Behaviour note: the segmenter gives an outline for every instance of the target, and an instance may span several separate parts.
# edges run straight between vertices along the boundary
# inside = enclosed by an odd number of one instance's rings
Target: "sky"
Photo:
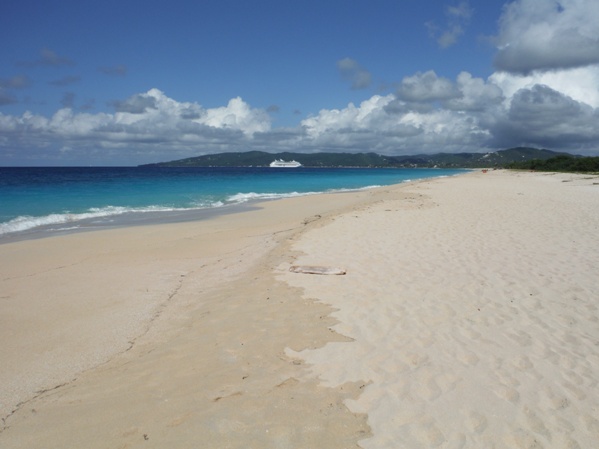
[[[121,166],[167,161],[213,153],[257,150],[271,152],[374,152],[385,155],[408,155],[447,152],[489,152],[517,146],[528,146],[585,155],[599,155],[599,0],[169,0],[59,0],[22,0],[3,4],[0,17],[0,166]]]

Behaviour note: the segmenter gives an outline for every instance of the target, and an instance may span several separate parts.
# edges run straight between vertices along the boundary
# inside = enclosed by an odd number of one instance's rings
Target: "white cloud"
[[[526,76],[515,75],[504,72],[499,72],[495,73],[490,77],[490,81],[501,88],[507,98],[511,98],[519,89],[529,89],[538,84],[548,86],[557,91],[569,96],[577,101],[585,103],[595,108],[599,107],[599,66],[586,67],[555,71],[547,72],[538,72],[532,73]]]
[[[448,100],[443,104],[450,109],[465,111],[483,111],[494,107],[502,101],[504,93],[500,87],[493,82],[486,82],[480,78],[475,78],[470,74],[466,72],[462,72],[457,76],[456,87],[459,95]]]
[[[356,131],[373,130],[381,127],[385,116],[385,108],[394,98],[392,94],[385,96],[376,95],[363,102],[357,108],[352,102],[344,109],[321,110],[317,116],[308,118],[302,121],[301,125],[306,131],[307,135],[311,138],[317,138],[322,135],[334,133],[343,130],[352,130]]]
[[[462,151],[466,148],[479,150],[489,136],[486,130],[482,129],[473,117],[452,110],[435,108],[425,112],[410,107],[409,103],[404,102],[393,95],[381,96],[376,95],[361,103],[359,107],[349,103],[347,108],[339,110],[322,110],[317,116],[301,121],[308,139],[301,143],[310,147],[333,151],[375,151],[385,154],[403,154],[426,153],[446,151]],[[436,94],[428,97],[428,101],[434,101],[440,96]],[[449,84],[452,92],[457,92],[456,87],[446,80]],[[419,96],[420,101],[425,101],[424,96]],[[422,79],[418,74],[415,79]]]
[[[115,103],[117,112],[114,116],[114,123],[121,125],[131,125],[136,124],[138,128],[146,128],[149,135],[155,128],[167,128],[172,129],[183,128],[187,130],[193,129],[195,124],[204,126],[202,127],[235,132],[240,132],[249,137],[256,132],[264,132],[270,130],[270,117],[265,111],[252,108],[239,97],[231,99],[226,106],[206,110],[196,103],[184,102],[179,102],[168,97],[158,89],[152,89],[145,93],[135,95],[124,101]]]
[[[195,102],[178,102],[156,88],[115,103],[115,113],[80,113],[64,107],[49,117],[28,113],[18,116],[0,114],[0,147],[7,149],[6,154],[17,154],[15,147],[33,158],[62,161],[80,154],[82,150],[99,154],[96,160],[128,164],[176,159],[211,152],[259,150],[272,151],[372,151],[388,155],[471,151],[475,152],[525,145],[583,153],[597,151],[599,104],[598,73],[577,69],[566,72],[522,77],[505,74],[495,74],[486,80],[462,71],[454,80],[438,76],[431,71],[403,78],[396,94],[375,95],[357,105],[352,103],[341,109],[325,109],[301,121],[298,127],[272,129],[267,111],[253,108],[240,98],[234,98],[222,107],[205,108]],[[587,82],[579,91],[568,85],[567,79]],[[597,95],[592,102],[590,92]],[[60,148],[74,149],[60,152]]]
[[[451,81],[442,77],[438,77],[434,71],[429,71],[424,73],[418,73],[412,76],[406,77],[403,79],[397,91],[398,97],[403,100],[415,103],[447,100],[455,98],[459,95],[455,87]]]
[[[300,143],[307,148],[317,148],[323,151],[376,151],[386,154],[405,154],[462,151],[479,151],[525,145],[573,151],[583,154],[597,150],[599,110],[593,105],[580,101],[565,93],[537,83],[514,90],[512,85],[503,90],[495,75],[486,80],[474,77],[466,72],[460,73],[455,81],[439,77],[433,71],[404,78],[396,96],[375,96],[357,106],[351,103],[344,109],[323,110],[302,122],[307,137]]]
[[[114,114],[102,113],[76,113],[70,108],[60,109],[49,118],[27,112],[20,117],[0,114],[0,131],[4,137],[0,145],[6,148],[23,147],[44,149],[50,146],[70,147],[74,144],[79,148],[101,148],[110,149],[119,148],[138,153],[140,145],[146,149],[163,151],[165,156],[170,151],[197,151],[197,145],[211,145],[215,149],[230,149],[253,137],[253,133],[270,131],[270,118],[265,111],[252,108],[240,98],[231,99],[227,106],[207,110],[196,103],[176,102],[157,89],[152,89],[145,93],[135,95],[124,101],[115,103],[117,110]],[[119,155],[112,154],[106,159],[122,157],[126,158],[127,154]]]
[[[505,6],[500,21],[500,29],[497,38],[498,52],[495,59],[495,64],[498,70],[527,75],[534,71],[546,71],[588,66],[599,63],[599,2],[594,0],[518,0]]]
[[[150,92],[144,94],[137,94],[130,97],[124,101],[116,101],[112,103],[112,104],[117,112],[121,112],[135,114],[142,114],[146,112],[151,109],[156,109],[156,100],[154,96],[150,95]]]
[[[236,130],[242,131],[246,136],[250,136],[257,132],[264,132],[270,130],[270,119],[267,113],[261,110],[253,109],[239,97],[230,100],[227,106],[213,109],[207,109],[203,115],[195,121],[212,127]]]

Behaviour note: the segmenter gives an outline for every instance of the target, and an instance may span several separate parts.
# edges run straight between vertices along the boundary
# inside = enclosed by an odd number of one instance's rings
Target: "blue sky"
[[[128,165],[168,160],[224,151],[374,151],[385,155],[495,150],[523,144],[582,154],[599,154],[599,3],[595,0],[454,0],[287,1],[282,0],[144,1],[23,0],[3,6],[0,24],[0,165]]]

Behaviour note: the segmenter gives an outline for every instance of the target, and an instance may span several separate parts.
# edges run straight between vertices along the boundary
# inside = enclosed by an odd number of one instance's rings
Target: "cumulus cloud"
[[[416,152],[462,151],[466,148],[482,148],[489,137],[488,131],[482,128],[475,116],[464,114],[458,111],[437,107],[422,111],[395,95],[391,94],[384,96],[376,95],[356,106],[352,104],[341,110],[322,110],[317,116],[301,121],[307,138],[301,143],[316,148],[334,150],[376,151],[385,154],[410,154]],[[459,98],[459,88],[448,80],[441,80],[442,89],[430,96],[416,95],[419,102],[435,102],[440,99]],[[426,76],[416,75],[409,83],[419,92],[424,92],[420,88],[430,84],[431,80],[438,81],[437,77],[430,74]]]
[[[543,85],[536,85],[530,88],[517,91],[511,101],[510,106],[506,114],[499,117],[492,129],[496,145],[507,145],[517,142],[557,148],[566,148],[576,146],[582,149],[589,144],[593,145],[599,138],[599,128],[595,125],[599,119],[599,110]]]
[[[356,61],[350,58],[345,58],[337,62],[337,67],[343,79],[350,82],[352,89],[363,89],[369,87],[372,81],[370,72],[365,69]]]
[[[205,110],[201,117],[197,119],[198,123],[204,124],[212,127],[236,130],[240,131],[249,136],[257,132],[264,132],[270,129],[270,118],[266,112],[261,110],[253,109],[239,97],[230,100],[227,106]]]
[[[306,130],[306,134],[312,138],[317,138],[324,135],[330,135],[334,137],[335,132],[344,131],[362,132],[371,130],[375,132],[380,131],[385,128],[386,119],[388,115],[385,111],[385,107],[395,98],[390,94],[386,96],[376,95],[363,102],[357,108],[352,102],[344,109],[321,110],[317,116],[305,119],[301,122],[301,126]]]
[[[599,2],[591,0],[518,0],[505,6],[500,21],[500,28],[497,40],[498,51],[495,58],[495,65],[499,70],[528,76],[533,71],[547,71],[565,69],[599,64]]]
[[[457,91],[457,95],[449,98],[442,104],[449,109],[459,111],[484,111],[495,107],[501,103],[504,99],[504,94],[502,89],[496,84],[479,78],[475,78],[470,74],[466,72],[462,72],[458,75],[454,89]]]
[[[127,99],[123,101],[117,100],[111,103],[114,108],[118,112],[124,112],[132,114],[142,114],[151,109],[156,109],[156,98],[148,92],[149,93],[143,94],[139,94],[132,96]]]
[[[67,93],[63,99],[63,108],[49,117],[28,113],[18,116],[0,114],[0,147],[51,154],[58,158],[67,156],[55,149],[69,147],[104,153],[105,162],[140,163],[181,158],[211,152],[259,150],[274,151],[371,151],[390,155],[447,152],[482,151],[525,145],[572,151],[583,154],[597,150],[599,108],[563,91],[530,79],[531,84],[522,86],[510,83],[508,78],[494,75],[485,80],[463,71],[454,79],[437,76],[436,72],[430,71],[403,78],[396,93],[384,95],[374,95],[358,104],[350,103],[341,109],[325,109],[305,118],[295,127],[271,129],[271,119],[267,110],[253,108],[239,97],[233,98],[221,107],[205,108],[194,102],[181,102],[170,98],[156,88],[113,103],[114,113],[86,113],[73,111],[74,96]]]
[[[114,102],[116,111],[113,122],[120,127],[128,127],[152,134],[159,128],[164,132],[168,129],[175,133],[182,129],[199,135],[211,129],[225,131],[250,136],[254,133],[267,131],[270,127],[270,118],[265,111],[252,108],[239,97],[231,99],[226,106],[206,109],[195,103],[177,101],[168,97],[158,89],[152,89],[145,93],[132,96],[126,100]]]
[[[511,98],[515,93],[521,89],[529,89],[538,84],[545,85],[574,99],[577,101],[585,103],[595,108],[599,107],[599,66],[589,66],[564,70],[545,72],[534,72],[525,76],[512,74],[505,72],[497,72],[490,76],[490,81],[501,88],[506,98]]]
[[[596,151],[599,130],[596,126],[599,115],[597,108],[547,86],[536,83],[506,94],[493,77],[486,80],[474,77],[468,72],[461,72],[455,80],[439,77],[432,71],[404,78],[396,95],[374,96],[357,106],[351,103],[344,109],[325,110],[301,122],[305,135],[301,143],[304,147],[332,151],[375,151],[385,154],[405,154],[462,151],[480,151],[524,145],[574,151],[581,153]]]
[[[457,97],[458,93],[453,83],[449,80],[442,77],[438,77],[434,71],[430,71],[423,73],[418,73],[412,76],[404,78],[397,90],[397,94],[400,99],[405,101],[418,103],[439,101],[452,99]]]
[[[226,106],[215,108],[204,108],[196,103],[179,102],[168,97],[156,88],[145,93],[135,95],[123,101],[115,102],[115,113],[77,113],[72,110],[74,95],[67,93],[63,99],[64,107],[49,117],[26,112],[20,116],[15,116],[0,114],[0,132],[3,136],[0,147],[21,147],[33,151],[36,147],[45,154],[48,147],[77,145],[79,149],[87,148],[104,149],[107,160],[116,160],[120,157],[127,158],[127,152],[136,153],[144,149],[142,157],[149,158],[153,151],[162,151],[162,160],[169,153],[176,153],[185,156],[197,154],[197,149],[209,147],[213,151],[227,151],[249,142],[254,134],[268,132],[270,128],[270,118],[266,111],[252,108],[240,98],[231,99]]]

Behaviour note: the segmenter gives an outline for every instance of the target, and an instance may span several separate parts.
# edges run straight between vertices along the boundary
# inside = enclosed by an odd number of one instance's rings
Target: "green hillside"
[[[296,160],[306,167],[415,167],[462,168],[504,167],[509,164],[532,160],[545,160],[565,154],[548,150],[523,147],[517,147],[490,153],[441,153],[429,155],[387,156],[371,153],[300,153],[292,152],[270,153],[258,151],[213,154],[148,165],[152,166],[175,167],[230,167],[267,166],[275,159]]]
[[[227,167],[268,166],[274,159],[293,160],[299,161],[303,166],[310,167],[389,167],[395,165],[391,158],[372,153],[314,153],[310,154],[289,152],[271,153],[255,151],[236,153],[223,153],[200,156],[155,164],[148,164],[155,166],[184,167]]]
[[[599,157],[585,157],[579,158],[563,155],[561,155],[544,160],[534,159],[521,162],[514,162],[507,165],[507,168],[559,172],[599,172]]]

